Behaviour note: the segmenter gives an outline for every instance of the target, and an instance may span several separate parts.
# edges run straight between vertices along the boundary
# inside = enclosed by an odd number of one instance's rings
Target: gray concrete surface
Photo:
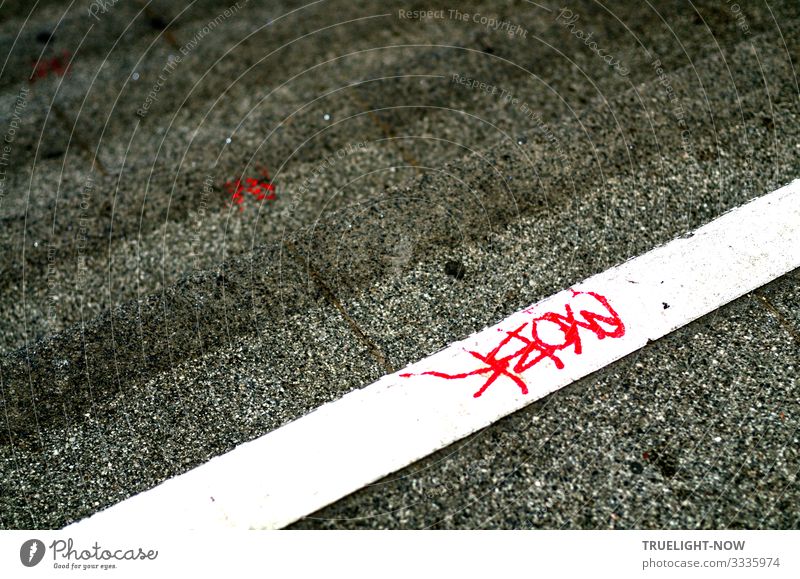
[[[564,6],[580,17],[575,25],[631,70],[618,75],[550,13],[524,2],[465,4],[462,9],[521,23],[528,37],[515,39],[474,24],[445,19],[424,22],[397,18],[397,10],[430,9],[426,3],[322,2],[271,22],[300,3],[248,3],[204,37],[172,73],[144,118],[135,115],[165,63],[231,4],[211,2],[117,7],[92,26],[84,4],[67,12],[55,2],[28,12],[0,8],[0,41],[9,55],[0,77],[0,131],[9,126],[20,89],[30,90],[0,198],[0,308],[0,370],[5,428],[0,430],[0,527],[58,527],[125,498],[270,430],[593,273],[652,248],[798,176],[798,7],[790,1],[745,8],[746,31],[726,3],[638,5],[579,2]],[[296,528],[795,528],[798,522],[798,272],[793,272],[594,375],[295,524]],[[223,183],[267,166],[277,188],[277,200],[231,210]],[[27,83],[24,79],[41,50],[48,58],[65,50],[76,55],[71,74]],[[452,82],[455,73],[513,93],[516,103]]]

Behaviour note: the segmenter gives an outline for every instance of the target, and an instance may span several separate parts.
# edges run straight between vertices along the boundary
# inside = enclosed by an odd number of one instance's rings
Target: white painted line
[[[360,488],[490,424],[540,398],[631,353],[652,341],[800,266],[800,179],[796,182],[730,212],[694,232],[577,284],[402,370],[328,404],[295,421],[192,470],[69,527],[78,530],[103,528],[135,530],[236,527],[245,528],[280,528]]]

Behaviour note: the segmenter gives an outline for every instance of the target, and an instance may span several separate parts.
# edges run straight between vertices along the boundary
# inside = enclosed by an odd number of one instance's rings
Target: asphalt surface
[[[790,0],[742,7],[723,2],[613,3],[461,3],[458,10],[521,26],[514,35],[449,16],[448,7],[392,2],[255,3],[117,3],[94,19],[87,3],[0,6],[0,42],[7,57],[0,71],[0,128],[9,147],[0,186],[0,382],[3,402],[0,441],[0,527],[58,528],[207,461],[576,282],[663,243],[796,178],[800,167],[798,79],[800,8]],[[795,271],[470,437],[297,522],[293,528],[797,528],[800,522],[799,433],[800,271]],[[227,185],[238,178],[274,183],[274,200],[247,194],[237,206]],[[429,18],[402,17],[400,11],[445,10]]]

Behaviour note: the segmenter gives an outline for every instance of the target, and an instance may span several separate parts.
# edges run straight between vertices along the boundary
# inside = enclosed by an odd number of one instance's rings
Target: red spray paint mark
[[[58,76],[63,76],[70,72],[71,67],[69,61],[71,56],[71,52],[64,50],[61,56],[56,56],[50,59],[42,59],[34,63],[34,69],[32,74],[29,78],[29,82],[33,83],[39,80],[47,77],[51,74]]]
[[[253,195],[257,201],[276,199],[275,188],[274,184],[270,182],[268,170],[263,168],[260,172],[263,178],[259,179],[255,178],[237,179],[231,182],[227,182],[223,185],[231,195],[231,207],[234,205],[238,206],[240,211],[244,210],[244,205],[245,194]]]
[[[486,376],[486,380],[473,397],[479,397],[499,378],[507,378],[516,384],[524,395],[528,393],[528,388],[520,375],[545,360],[550,360],[559,370],[565,367],[559,353],[570,348],[577,356],[583,352],[580,330],[586,330],[592,333],[599,339],[623,337],[625,333],[624,325],[605,297],[594,292],[577,292],[573,290],[573,298],[582,295],[591,296],[605,311],[601,314],[584,309],[579,309],[576,315],[569,303],[565,304],[565,313],[548,312],[520,325],[512,330],[501,330],[505,335],[489,353],[466,350],[467,352],[482,363],[480,367],[467,372],[456,374],[434,371],[428,371],[420,374],[452,380],[478,375]],[[540,326],[545,323],[554,324],[563,335],[563,341],[556,344],[547,343],[540,336]],[[410,377],[415,374],[403,373],[400,377]],[[531,308],[524,313],[533,313]]]

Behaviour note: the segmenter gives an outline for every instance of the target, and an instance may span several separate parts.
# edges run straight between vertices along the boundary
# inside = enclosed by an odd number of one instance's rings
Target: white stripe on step
[[[800,266],[800,180],[730,212],[694,232],[573,286],[398,372],[323,406],[301,418],[190,471],[71,526],[77,530],[102,527],[146,531],[153,528],[279,528],[476,431],[550,393],[605,366],[734,299]]]

